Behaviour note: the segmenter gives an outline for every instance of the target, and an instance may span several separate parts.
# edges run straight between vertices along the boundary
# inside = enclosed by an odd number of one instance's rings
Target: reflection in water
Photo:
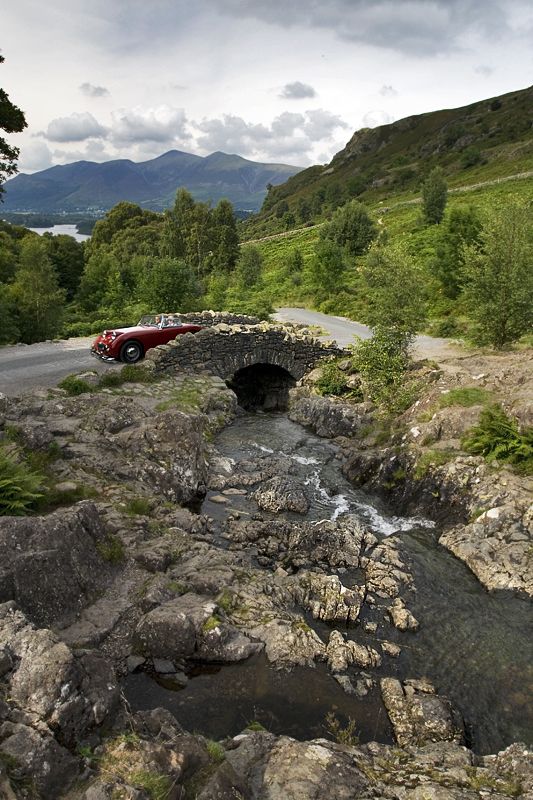
[[[289,735],[302,740],[327,736],[326,718],[327,713],[334,713],[343,726],[352,718],[362,741],[377,740],[392,743],[392,734],[384,708],[375,694],[361,700],[345,693],[322,664],[313,669],[298,668],[290,672],[276,670],[269,666],[265,655],[250,658],[246,663],[225,666],[218,670],[201,670],[181,691],[171,691],[143,673],[130,675],[125,681],[124,690],[127,699],[135,709],[149,709],[161,705],[170,710],[185,728],[215,739],[239,733],[252,721],[258,722],[273,733]]]

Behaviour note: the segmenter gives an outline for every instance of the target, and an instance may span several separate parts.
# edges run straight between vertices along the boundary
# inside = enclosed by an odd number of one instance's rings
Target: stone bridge
[[[304,329],[294,326],[265,323],[248,325],[236,324],[219,324],[206,327],[197,333],[180,335],[175,341],[150,350],[146,357],[146,363],[157,375],[206,372],[220,376],[236,393],[240,404],[245,408],[283,409],[288,406],[288,391],[324,357],[343,354],[335,345],[323,343]]]

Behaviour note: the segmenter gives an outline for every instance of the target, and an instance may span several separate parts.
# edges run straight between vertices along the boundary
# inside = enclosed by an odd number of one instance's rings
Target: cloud
[[[311,85],[305,84],[299,81],[296,81],[291,83],[287,83],[283,88],[279,96],[286,99],[295,99],[312,98],[316,96],[316,91]]]
[[[68,117],[62,117],[54,119],[49,123],[46,131],[41,134],[50,141],[61,142],[76,142],[83,141],[90,138],[105,138],[107,134],[107,129],[103,126],[88,112],[82,113],[73,113]]]
[[[162,105],[155,108],[146,108],[137,107],[128,111],[124,110],[114,112],[112,116],[111,138],[115,144],[147,142],[158,142],[164,144],[188,140],[192,137],[187,128],[187,118],[184,110],[180,108],[174,108],[167,105]]]
[[[19,172],[32,172],[44,170],[52,166],[52,154],[47,144],[41,140],[33,139],[22,146],[20,152],[20,157],[18,162]]]
[[[102,86],[97,86],[86,82],[81,84],[79,88],[82,93],[86,96],[95,98],[108,96],[111,94],[107,88]]]
[[[500,0],[385,0],[375,0],[371,3],[366,0],[293,0],[288,6],[284,0],[247,0],[246,4],[240,0],[216,0],[217,10],[239,17],[248,16],[282,27],[314,28],[333,32],[338,38],[402,52],[411,55],[429,55],[450,50],[458,47],[463,36],[473,32],[497,37],[508,29],[508,4]]]
[[[379,94],[385,97],[394,97],[398,95],[398,93],[396,89],[391,85],[382,85],[382,86],[379,91]]]
[[[393,117],[383,110],[371,110],[363,116],[362,120],[364,127],[372,128],[384,125],[389,124],[393,121]]]
[[[194,124],[199,133],[197,145],[206,152],[221,150],[231,153],[235,152],[249,157],[267,159],[280,158],[308,163],[316,143],[322,143],[322,147],[329,145],[330,139],[338,129],[344,129],[350,127],[340,117],[323,109],[307,110],[304,114],[285,112],[279,115],[269,125],[246,122],[242,117],[234,115],[225,115],[221,118],[207,119]]]
[[[491,67],[486,65],[479,65],[474,68],[474,72],[484,77],[488,77],[494,73],[494,68]]]

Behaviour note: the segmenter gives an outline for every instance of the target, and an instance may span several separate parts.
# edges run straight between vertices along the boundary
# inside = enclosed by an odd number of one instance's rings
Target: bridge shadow
[[[266,363],[259,363],[239,369],[230,380],[226,381],[228,387],[236,393],[240,407],[248,411],[260,409],[271,411],[276,410],[287,410],[289,402],[289,390],[295,386],[296,380],[287,370],[282,367]]]

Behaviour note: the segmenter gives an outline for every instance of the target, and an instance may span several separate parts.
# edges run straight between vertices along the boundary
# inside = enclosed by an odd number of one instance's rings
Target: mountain
[[[172,205],[176,191],[180,187],[186,187],[197,200],[216,202],[226,196],[237,209],[258,210],[265,196],[268,184],[277,185],[299,171],[298,167],[281,164],[264,164],[247,160],[239,156],[217,152],[205,157],[172,150],[152,160],[138,163],[125,159],[99,163],[84,161],[49,168],[31,175],[20,174],[4,184],[5,193],[2,212],[42,212],[105,211],[124,199],[154,210],[161,210]]]
[[[387,125],[356,131],[343,149],[325,166],[311,166],[270,191],[259,215],[250,219],[247,225],[257,233],[278,227],[285,212],[292,211],[298,225],[322,217],[354,196],[366,201],[388,201],[392,196],[417,191],[428,172],[435,166],[442,167],[450,187],[459,186],[533,170],[533,86],[528,88],[477,102],[461,108],[441,110],[408,117]]]

